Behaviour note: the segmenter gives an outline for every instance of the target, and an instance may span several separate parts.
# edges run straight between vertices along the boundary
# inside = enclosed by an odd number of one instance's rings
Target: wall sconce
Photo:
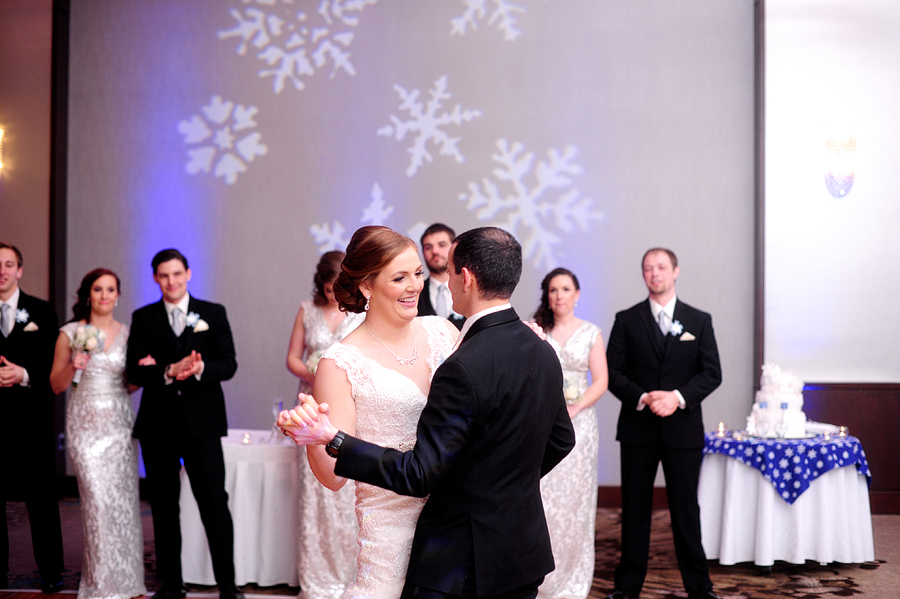
[[[825,183],[830,194],[836,198],[842,198],[849,192],[853,185],[855,177],[857,122],[846,122],[830,127],[826,134]]]
[[[0,127],[0,175],[2,175],[3,159],[3,147],[4,129]]]

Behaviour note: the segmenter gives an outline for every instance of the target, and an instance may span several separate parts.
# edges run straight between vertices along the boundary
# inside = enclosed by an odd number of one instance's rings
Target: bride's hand
[[[318,405],[312,397],[301,394],[301,403],[293,409],[284,411],[280,413],[277,424],[282,431],[299,445],[325,445],[331,441],[338,431],[331,424],[327,414],[329,406],[325,403]]]
[[[529,321],[524,323],[529,326],[535,334],[537,334],[542,340],[546,340],[547,336],[542,327],[537,324],[537,322]]]

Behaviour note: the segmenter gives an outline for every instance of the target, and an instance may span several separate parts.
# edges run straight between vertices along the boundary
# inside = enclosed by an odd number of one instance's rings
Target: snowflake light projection
[[[305,89],[305,84],[301,77],[311,77],[331,60],[329,79],[333,79],[339,69],[352,76],[356,74],[348,49],[355,36],[349,29],[359,24],[358,14],[367,6],[376,4],[378,0],[322,0],[313,16],[295,9],[293,0],[243,0],[244,4],[254,3],[255,7],[245,7],[243,11],[233,8],[229,12],[238,23],[232,28],[217,31],[219,39],[240,38],[237,55],[246,55],[251,46],[258,60],[262,60],[271,68],[258,70],[260,78],[273,77],[274,93],[281,93],[288,82],[298,91]],[[256,6],[267,6],[267,11]]]
[[[338,220],[331,224],[325,223],[310,226],[310,232],[320,254],[334,250],[345,250],[350,238],[343,236],[347,230]],[[394,206],[387,206],[384,200],[384,193],[377,181],[373,186],[370,196],[370,202],[363,212],[359,222],[363,225],[383,225],[394,210]]]
[[[594,208],[594,201],[581,196],[580,190],[573,187],[572,176],[580,174],[583,169],[572,161],[578,152],[574,146],[568,146],[561,152],[554,148],[549,149],[547,160],[539,160],[535,166],[533,153],[525,151],[522,143],[510,143],[505,139],[498,139],[497,144],[498,151],[491,156],[500,166],[492,171],[496,180],[511,187],[510,193],[502,195],[498,183],[485,177],[480,184],[473,182],[469,184],[467,193],[460,193],[458,199],[467,202],[467,209],[475,214],[480,221],[489,221],[515,235],[522,243],[524,260],[532,260],[534,267],[549,269],[558,266],[555,248],[562,240],[553,228],[568,234],[577,226],[583,231],[587,231],[592,221],[599,221],[603,214]],[[530,189],[525,179],[532,174],[532,166],[536,184]]]
[[[444,75],[437,79],[429,93],[431,98],[426,105],[419,101],[420,91],[416,89],[409,91],[399,85],[393,85],[401,101],[399,109],[409,113],[410,118],[405,121],[394,115],[390,116],[391,123],[378,129],[377,134],[381,136],[392,137],[399,141],[404,139],[408,133],[416,136],[412,144],[407,150],[411,155],[410,164],[406,171],[407,177],[413,177],[425,161],[433,162],[433,157],[426,147],[429,142],[439,147],[439,153],[443,156],[453,156],[457,163],[463,163],[465,159],[457,147],[460,137],[452,138],[441,128],[450,125],[460,125],[482,115],[480,110],[463,110],[458,103],[451,112],[438,112],[443,109],[443,102],[453,96],[447,92],[447,76]]]
[[[487,6],[489,2],[494,5],[487,22],[504,33],[504,40],[509,41],[515,41],[521,33],[517,26],[517,13],[524,13],[525,9],[521,4],[505,0],[463,0],[463,4],[466,8],[463,14],[451,20],[451,35],[465,35],[470,27],[475,32],[478,28],[478,21],[483,21],[488,11]]]
[[[184,165],[189,174],[209,173],[215,164],[213,172],[215,176],[223,178],[229,186],[235,183],[239,174],[246,172],[248,164],[258,156],[267,154],[267,147],[260,143],[261,133],[249,130],[257,126],[254,117],[259,109],[254,106],[235,105],[232,101],[224,101],[220,95],[212,96],[209,104],[200,108],[204,116],[194,115],[188,120],[181,120],[177,126],[179,133],[183,135],[186,144],[200,144],[187,150],[189,161]]]

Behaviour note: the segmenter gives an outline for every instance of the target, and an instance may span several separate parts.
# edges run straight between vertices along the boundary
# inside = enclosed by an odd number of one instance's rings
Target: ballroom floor
[[[717,592],[725,599],[770,599],[786,597],[800,599],[823,599],[833,597],[862,597],[880,599],[895,599],[900,596],[900,515],[877,515],[873,517],[876,561],[863,564],[830,564],[823,566],[813,562],[797,565],[777,562],[769,575],[763,575],[759,567],[748,564],[721,566],[711,561],[711,576]],[[10,540],[10,590],[0,590],[0,599],[55,599],[39,593],[40,581],[32,555],[27,512],[23,503],[9,502],[6,506]],[[656,511],[653,518],[650,566],[642,597],[657,599],[681,599],[685,597],[674,556],[668,511]],[[612,572],[617,562],[619,549],[619,510],[602,508],[598,510],[596,544],[597,558],[594,583],[589,599],[602,598],[612,590]],[[81,529],[80,506],[77,499],[63,499],[59,505],[63,524],[66,571],[64,575],[65,590],[59,594],[59,599],[75,599],[81,565]],[[155,576],[155,554],[149,505],[142,501],[142,520],[144,524],[146,585],[151,594],[159,586]],[[242,589],[250,597],[295,596],[300,589],[284,585],[264,588],[249,584]],[[215,587],[188,585],[191,598],[218,598]]]

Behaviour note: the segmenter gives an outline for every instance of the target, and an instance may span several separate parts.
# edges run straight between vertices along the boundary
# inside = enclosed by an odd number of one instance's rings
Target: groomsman
[[[144,388],[133,436],[140,439],[150,497],[157,556],[157,574],[162,584],[154,599],[180,599],[187,595],[182,576],[179,507],[181,460],[186,469],[207,535],[220,599],[244,599],[234,582],[233,543],[233,522],[228,508],[221,438],[227,434],[226,408],[221,383],[233,377],[237,367],[231,329],[223,306],[197,299],[189,295],[187,287],[192,275],[187,260],[177,249],[166,249],[152,259],[153,276],[162,293],[162,300],[134,311],[127,355],[127,375],[129,381]]]
[[[617,314],[607,346],[610,391],[622,402],[616,436],[620,443],[622,508],[622,558],[614,574],[615,589],[608,599],[632,599],[639,596],[647,572],[654,481],[660,461],[664,471],[677,560],[689,599],[716,599],[709,576],[707,560],[701,543],[700,512],[697,497],[697,487],[704,443],[701,403],[721,382],[721,368],[710,315],[681,302],[676,296],[675,285],[679,270],[676,255],[668,249],[654,248],[647,251],[642,259],[643,277],[649,292],[648,299]]]
[[[0,422],[4,425],[0,437],[0,508],[5,518],[0,535],[0,588],[8,588],[9,547],[5,505],[7,501],[24,499],[29,514],[34,554],[42,579],[42,589],[46,594],[62,591],[63,549],[59,510],[55,482],[55,440],[53,434],[53,397],[49,378],[59,326],[58,315],[49,303],[26,294],[17,285],[23,274],[23,258],[19,248],[0,241]]]
[[[427,228],[420,239],[424,259],[430,275],[424,282],[424,286],[419,296],[418,303],[418,316],[436,315],[448,318],[457,329],[461,329],[465,321],[465,317],[453,311],[451,294],[449,288],[448,256],[452,243],[456,236],[453,230],[444,224],[436,223]]]

